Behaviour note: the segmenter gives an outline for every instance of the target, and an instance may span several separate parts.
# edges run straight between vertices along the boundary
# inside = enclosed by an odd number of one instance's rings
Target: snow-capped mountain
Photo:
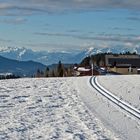
[[[100,53],[111,53],[109,52],[116,53],[124,53],[130,51],[128,52],[134,53],[134,52],[138,54],[140,54],[140,47],[134,47],[136,48],[132,47],[134,48],[129,47],[125,47],[120,45],[112,47],[99,48],[89,47],[89,48],[85,50],[85,55],[90,55]]]
[[[77,54],[79,53],[71,52],[56,52],[40,51],[34,51],[30,49],[24,48],[8,47],[4,48],[0,48],[0,56],[6,57],[6,58],[18,60],[23,61],[27,61],[31,60],[42,63],[46,65],[50,65],[56,63],[57,63],[61,60],[64,63],[77,63],[81,61],[81,59],[77,58]],[[83,59],[83,56],[82,57]]]
[[[58,52],[40,51],[34,51],[30,49],[25,48],[9,47],[0,47],[0,55],[7,58],[12,59],[24,61],[28,61],[31,60],[42,63],[46,65],[56,64],[57,63],[61,60],[64,63],[80,63],[84,57],[85,58],[87,56],[98,53],[110,52],[117,53],[129,51],[132,52],[140,53],[140,47],[133,48],[120,46],[110,47],[106,47],[104,48],[92,47],[93,46],[87,48],[87,49],[75,52],[74,51],[68,52]]]

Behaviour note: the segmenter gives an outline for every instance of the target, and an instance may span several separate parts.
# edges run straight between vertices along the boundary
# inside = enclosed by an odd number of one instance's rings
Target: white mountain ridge
[[[77,52],[71,51],[72,52],[63,51],[59,52],[41,51],[35,51],[31,49],[28,49],[24,47],[20,48],[16,47],[0,47],[0,55],[8,58],[22,61],[26,61],[31,60],[42,63],[46,65],[49,65],[57,63],[61,60],[64,63],[78,63],[84,58],[87,56],[93,55],[94,54],[107,52],[120,53],[120,52],[122,53],[128,51],[132,52],[136,52],[136,53],[140,54],[140,47],[136,47],[134,48],[119,46],[111,47],[99,48],[91,46],[86,49]]]

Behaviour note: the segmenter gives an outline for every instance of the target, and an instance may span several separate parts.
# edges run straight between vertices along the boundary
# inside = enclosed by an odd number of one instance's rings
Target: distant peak
[[[95,48],[93,47],[88,47],[90,48],[86,49],[86,55],[90,55],[94,53],[93,52]]]

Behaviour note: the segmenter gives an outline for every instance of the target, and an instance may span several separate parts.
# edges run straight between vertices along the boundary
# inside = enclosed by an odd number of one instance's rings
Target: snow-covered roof
[[[75,66],[74,69],[75,70],[78,68]]]
[[[81,71],[90,71],[90,69],[86,69],[85,67],[80,67],[76,70]]]
[[[5,76],[14,75],[12,73],[0,73],[0,76]]]
[[[99,68],[102,70],[106,70],[106,68],[102,67]]]

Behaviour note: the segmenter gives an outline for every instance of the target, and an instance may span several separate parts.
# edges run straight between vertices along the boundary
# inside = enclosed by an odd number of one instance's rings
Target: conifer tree
[[[58,77],[63,77],[64,73],[63,65],[62,65],[61,61],[59,61],[57,69],[58,75]]]
[[[47,67],[45,71],[45,77],[49,77],[49,67]]]
[[[40,69],[37,69],[36,77],[40,77],[41,74]]]
[[[55,77],[55,73],[53,69],[51,75],[53,77]]]

